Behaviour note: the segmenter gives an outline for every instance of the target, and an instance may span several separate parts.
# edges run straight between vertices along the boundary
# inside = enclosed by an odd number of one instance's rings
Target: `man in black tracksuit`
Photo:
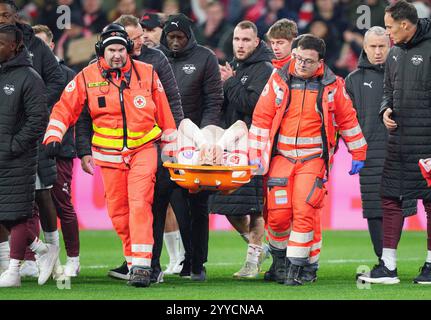
[[[400,281],[397,275],[396,260],[396,249],[401,236],[403,223],[402,204],[403,200],[414,199],[422,199],[427,214],[428,252],[426,260],[418,277],[414,279],[414,283],[425,284],[431,284],[431,190],[422,176],[418,165],[419,159],[431,157],[431,101],[430,97],[431,87],[431,19],[418,19],[417,12],[414,6],[404,0],[400,0],[387,7],[384,19],[386,28],[395,45],[390,51],[386,62],[383,99],[380,114],[389,134],[386,151],[386,155],[381,184],[381,190],[383,213],[383,243],[382,258],[379,264],[369,274],[358,278],[364,281],[374,283],[394,284]]]
[[[23,41],[29,53],[33,67],[39,74],[45,82],[48,106],[50,109],[58,99],[62,91],[64,83],[64,78],[58,62],[48,46],[41,40],[35,36],[31,26],[17,22],[17,8],[14,1],[8,1],[2,0],[0,3],[0,25],[7,24],[14,24],[20,29],[23,34]],[[42,214],[42,226],[45,232],[49,232],[51,235],[57,232],[56,218],[56,214],[54,204],[50,195],[49,190],[40,190],[36,192],[36,201]],[[56,167],[55,160],[49,159],[40,143],[39,148],[38,175],[43,185],[50,186],[56,181]],[[0,229],[0,242],[4,241],[5,231]],[[54,240],[49,239],[48,242],[54,242]]]
[[[179,89],[185,118],[189,118],[198,126],[202,128],[208,125],[219,125],[221,107],[223,100],[223,94],[220,73],[216,56],[211,50],[197,44],[191,28],[191,22],[185,15],[178,15],[170,16],[164,27],[162,34],[160,48],[171,64]],[[203,264],[207,261],[208,241],[208,192],[200,192],[196,194],[189,194],[187,190],[181,189],[181,194],[171,203],[177,218],[186,253],[181,275],[186,276],[190,275],[192,280],[201,281],[205,280],[206,274]],[[163,234],[166,211],[172,191],[169,191],[164,197],[157,199],[153,215],[160,215],[161,219],[160,229],[153,232]],[[181,219],[182,214],[178,216],[180,205],[184,208],[190,207],[191,221],[187,219]],[[153,260],[159,259],[153,252]]]
[[[369,231],[376,256],[380,259],[382,255],[383,243],[383,212],[381,204],[380,185],[386,151],[387,131],[385,127],[378,117],[380,109],[380,99],[383,95],[383,86],[385,62],[390,48],[390,39],[385,33],[385,29],[381,27],[371,27],[364,36],[364,48],[359,59],[358,68],[346,77],[346,90],[353,102],[361,128],[368,145],[367,155],[365,166],[360,173],[360,180],[363,216],[367,219]],[[416,214],[416,200],[403,201],[403,218]]]
[[[273,54],[263,41],[257,37],[257,28],[253,23],[245,21],[238,24],[235,28],[233,36],[233,50],[235,58],[229,65],[221,66],[224,94],[224,102],[222,112],[222,127],[226,129],[239,120],[244,121],[248,128],[251,126],[253,112],[262,91],[271,75],[273,68],[271,61]],[[264,230],[264,222],[262,214],[263,202],[263,185],[262,176],[255,176],[251,182],[228,195],[217,194],[210,196],[210,212],[225,215],[230,222],[246,241],[248,245],[246,262],[240,271],[236,272],[234,276],[240,278],[250,278],[257,277],[260,269],[261,258],[263,254],[262,241]]]

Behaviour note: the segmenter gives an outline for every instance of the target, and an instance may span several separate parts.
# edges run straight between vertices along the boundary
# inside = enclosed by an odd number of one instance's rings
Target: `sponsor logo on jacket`
[[[192,74],[196,69],[195,65],[193,64],[185,64],[182,69],[186,74]]]
[[[6,84],[3,88],[4,91],[6,95],[11,95],[15,92],[15,88],[14,85]]]
[[[423,61],[423,57],[420,55],[414,55],[411,59],[411,60],[413,64],[413,65],[417,66],[421,64]]]

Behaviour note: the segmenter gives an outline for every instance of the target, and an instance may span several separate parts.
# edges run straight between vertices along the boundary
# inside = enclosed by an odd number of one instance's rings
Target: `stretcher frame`
[[[225,194],[231,193],[240,187],[250,182],[252,177],[258,168],[257,166],[206,166],[181,164],[167,161],[163,163],[164,167],[168,168],[170,175],[170,179],[182,187],[189,190],[190,193],[196,193],[202,190],[220,191]],[[233,177],[234,172],[245,172],[245,174],[237,177]]]

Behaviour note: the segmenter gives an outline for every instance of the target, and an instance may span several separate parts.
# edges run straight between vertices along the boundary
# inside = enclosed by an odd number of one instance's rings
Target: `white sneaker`
[[[182,270],[183,267],[182,262],[185,259],[183,258],[179,259],[178,259],[176,263],[172,269],[173,274],[179,274]]]
[[[77,277],[79,274],[80,270],[80,266],[79,257],[67,257],[67,261],[65,266],[64,267],[64,276],[69,277]]]
[[[7,270],[1,274],[0,277],[0,288],[5,287],[20,287],[21,285],[21,278],[19,273],[17,272],[11,272],[8,270]]]
[[[60,261],[58,257],[57,260],[54,266],[52,273],[52,278],[55,280],[61,280],[63,276],[64,271],[63,266],[62,266]]]
[[[35,261],[27,260],[26,260],[21,264],[19,273],[21,277],[33,277],[37,278],[39,275],[39,270],[37,265]]]
[[[48,248],[48,252],[38,257],[37,262],[38,260],[39,270],[38,284],[41,285],[45,284],[47,280],[48,280],[52,273],[55,265],[56,264],[59,253],[59,247],[55,245],[51,244],[46,244]]]
[[[236,278],[254,278],[258,277],[259,273],[259,269],[257,264],[249,262],[246,261],[243,267],[237,272],[232,275]]]
[[[0,260],[0,275],[7,270],[8,270],[9,266],[9,259],[5,260]]]
[[[164,274],[170,275],[174,274],[174,270],[173,272],[175,265],[176,267],[176,262],[170,262],[167,266],[166,270],[163,271]]]

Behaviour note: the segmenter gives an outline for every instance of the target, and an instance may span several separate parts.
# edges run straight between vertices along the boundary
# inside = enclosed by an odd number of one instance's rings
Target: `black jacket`
[[[238,120],[242,120],[250,127],[252,120],[252,115],[256,104],[264,87],[271,75],[273,68],[271,63],[272,53],[262,41],[255,51],[249,58],[242,62],[234,60],[231,64],[236,72],[235,76],[228,79],[224,84],[224,100],[222,116],[223,122],[222,126],[226,129]],[[263,185],[261,176],[255,176],[249,184],[245,185],[229,195],[215,194],[210,197],[209,204],[209,208],[210,212],[229,215],[243,215],[261,213],[263,202]]]
[[[76,157],[75,138],[75,126],[71,126],[67,131],[63,138],[60,152],[57,157],[72,159]],[[70,68],[65,65],[64,60],[60,60],[59,63],[62,71],[65,78],[64,87],[74,78],[76,73]]]
[[[166,39],[166,35],[164,31],[162,32],[160,48],[167,57],[171,65],[179,88],[184,115],[185,118],[191,119],[194,123],[202,128],[210,124],[219,125],[221,107],[223,100],[223,95],[220,72],[218,62],[214,53],[210,50],[202,46],[197,44],[193,32],[185,48],[180,52],[175,53],[169,50]]]
[[[36,71],[32,68],[30,56],[25,48],[16,57],[2,64],[0,68],[0,221],[16,220],[32,216],[35,185],[35,178],[38,155],[38,139],[44,134],[48,121],[48,111],[46,97],[43,93],[46,89],[43,81]]]
[[[256,104],[264,87],[271,75],[273,68],[271,61],[273,57],[272,53],[262,40],[252,55],[244,61],[238,61],[234,59],[230,64],[236,73],[234,76],[226,80],[223,86],[224,94],[224,101],[222,111],[222,127],[227,128],[238,120],[242,120],[250,127],[252,120],[252,115]]]
[[[392,118],[397,124],[397,128],[389,133],[386,156],[381,187],[381,196],[402,199],[423,199],[431,201],[431,189],[427,187],[426,183],[420,172],[418,164],[419,159],[431,157],[431,19],[419,19],[415,35],[408,43],[396,46],[391,49],[386,63],[383,100],[380,115],[389,107],[393,109]]]
[[[141,54],[138,58],[137,56],[136,59],[145,63],[153,65],[154,69],[159,77],[160,81],[162,84],[169,102],[170,108],[177,126],[178,127],[180,122],[184,119],[184,114],[182,108],[180,94],[176,80],[171,66],[165,55],[159,49],[148,48],[145,44],[142,48]]]
[[[345,84],[346,90],[353,101],[353,105],[357,112],[357,117],[368,146],[366,161],[365,166],[360,172],[360,182],[363,214],[364,218],[381,218],[383,215],[381,203],[380,188],[384,162],[386,154],[387,130],[379,118],[380,104],[381,97],[383,96],[384,64],[374,65],[370,63],[364,50],[359,57],[358,68],[351,73],[346,77]],[[404,208],[403,212],[405,217],[416,213],[416,200],[410,200],[403,203]]]
[[[64,88],[65,80],[60,65],[55,56],[47,45],[42,40],[35,36],[31,26],[17,23],[18,28],[20,28],[23,33],[24,39],[24,43],[30,55],[33,67],[39,74],[45,82],[48,106],[49,110],[51,110],[53,106],[58,100]],[[43,184],[48,185],[52,185],[56,180],[56,165],[55,160],[48,158],[45,152],[45,148],[42,144],[42,139],[40,139],[39,154],[38,175]]]

